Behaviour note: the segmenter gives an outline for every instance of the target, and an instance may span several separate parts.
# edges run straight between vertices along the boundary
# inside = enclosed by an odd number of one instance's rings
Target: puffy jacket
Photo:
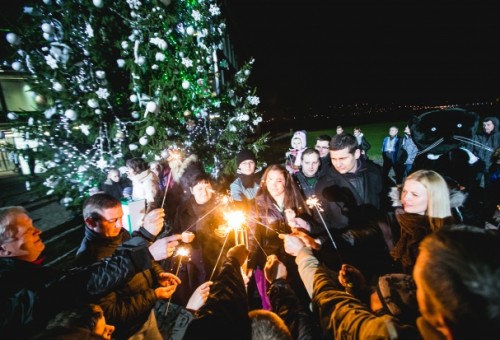
[[[151,257],[147,248],[144,243],[134,241],[126,244],[115,252],[114,256],[87,267],[81,267],[62,272],[43,266],[13,258],[0,258],[0,312],[0,334],[7,339],[24,339],[43,330],[47,322],[58,313],[82,303],[88,303],[112,290],[135,275],[135,274],[151,267]]]

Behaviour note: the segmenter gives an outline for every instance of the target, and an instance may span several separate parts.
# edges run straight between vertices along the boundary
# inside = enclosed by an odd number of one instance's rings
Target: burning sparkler
[[[188,257],[190,254],[188,249],[184,247],[178,247],[174,256],[179,256],[179,262],[176,271],[175,275],[178,276],[179,271],[182,265],[182,261],[183,257]],[[173,293],[168,300],[167,306],[165,310],[165,314],[169,313],[168,312],[172,297]]]
[[[318,213],[318,214],[327,233],[339,257],[340,258],[341,258],[338,247],[337,246],[329,230],[323,217],[321,213],[324,211],[318,199],[315,195],[313,195],[306,200],[306,204],[311,208],[314,207]]]

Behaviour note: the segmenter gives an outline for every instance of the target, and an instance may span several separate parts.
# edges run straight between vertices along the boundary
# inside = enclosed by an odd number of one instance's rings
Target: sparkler
[[[341,259],[340,253],[338,248],[330,232],[322,215],[321,212],[324,211],[321,206],[318,199],[315,195],[313,195],[306,200],[306,204],[311,208],[314,207],[318,213],[325,229],[340,259]]]
[[[189,251],[188,249],[183,247],[179,247],[176,252],[174,256],[178,256],[179,258],[179,263],[176,270],[175,275],[178,276],[179,271],[182,265],[182,260],[184,256],[189,256]],[[165,310],[165,315],[169,313],[168,312],[172,297],[173,293],[168,300],[167,306]]]
[[[235,245],[244,244],[248,247],[248,240],[245,229],[243,226],[245,219],[243,212],[239,211],[234,211],[230,212],[224,213],[224,217],[227,221],[227,225],[220,226],[216,232],[219,235],[224,236],[225,234],[225,239],[221,249],[210,277],[209,281],[211,281],[214,275],[219,262],[223,252],[225,248],[226,243],[231,232],[234,231],[235,241]]]
[[[227,205],[231,201],[230,197],[226,195],[227,196],[222,196],[219,200],[219,202],[210,210],[202,216],[195,221],[188,227],[184,230],[187,231],[189,231],[192,227],[196,225],[196,223],[202,220],[214,211],[220,206],[223,205]]]

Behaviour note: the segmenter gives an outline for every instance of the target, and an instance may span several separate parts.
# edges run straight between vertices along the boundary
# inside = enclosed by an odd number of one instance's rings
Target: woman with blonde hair
[[[451,200],[459,207],[465,199],[465,195],[461,192],[453,190],[451,193],[445,180],[440,174],[432,170],[419,170],[412,173],[405,179],[401,191],[398,189],[392,191],[391,196],[395,208],[394,216],[400,231],[400,236],[391,252],[392,257],[401,264],[404,273],[411,274],[418,252],[418,247],[421,240],[429,234],[453,223],[452,207]]]

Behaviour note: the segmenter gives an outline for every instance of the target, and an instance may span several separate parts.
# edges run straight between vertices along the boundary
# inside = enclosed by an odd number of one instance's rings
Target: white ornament
[[[155,102],[151,101],[147,103],[146,108],[147,111],[152,113],[156,112],[157,108],[157,104]]]
[[[33,126],[34,122],[34,118],[32,117],[31,116],[28,120],[28,122],[27,122],[29,126]]]
[[[195,31],[193,27],[191,26],[190,26],[186,28],[186,33],[191,36],[193,35]]]
[[[52,34],[47,33],[43,33],[42,35],[44,39],[48,41],[52,41],[53,39],[53,38]]]
[[[96,71],[96,77],[99,79],[104,79],[106,75],[105,71],[101,70],[97,70],[99,71]]]
[[[244,73],[246,76],[249,76],[251,72],[249,71],[251,70],[245,70]]]
[[[118,59],[117,62],[117,64],[119,68],[123,68],[125,65],[125,60],[123,59]]]
[[[6,39],[11,45],[15,45],[18,41],[18,36],[14,33],[11,32],[6,34]]]
[[[44,96],[42,95],[36,95],[34,99],[36,104],[41,105],[45,104],[46,102],[46,100]]]
[[[133,151],[138,149],[138,146],[137,145],[132,143],[133,144],[129,144],[129,148],[132,152]]]
[[[166,159],[168,158],[170,153],[169,152],[167,149],[163,149],[165,150],[162,150],[161,155],[162,158]]]
[[[131,114],[132,118],[136,119],[140,118],[140,113],[138,111],[135,111],[131,112]]]
[[[166,6],[170,5],[171,1],[172,0],[159,0]]]
[[[102,110],[101,109],[97,109],[94,111],[96,115],[101,115],[102,114]]]
[[[151,136],[155,134],[156,130],[155,129],[153,126],[148,126],[146,129],[146,134]]]
[[[143,145],[143,146],[148,144],[148,138],[145,136],[144,136],[140,138],[139,141],[140,144]]]
[[[98,107],[99,105],[97,100],[93,98],[92,98],[87,101],[87,104],[89,107],[94,109]]]
[[[129,99],[132,103],[136,103],[138,99],[137,95],[134,94],[130,96]]]
[[[18,61],[14,61],[16,62],[13,62],[11,66],[14,71],[20,71],[22,67],[22,64]]]
[[[76,110],[75,112],[73,109],[69,109],[67,110],[66,110],[64,114],[66,118],[70,119],[71,120],[76,120],[77,116]]]
[[[182,88],[185,89],[189,89],[190,85],[190,82],[186,80],[185,79],[182,83]]]
[[[45,33],[53,33],[53,26],[51,24],[47,23],[43,23],[41,26],[42,31]]]
[[[57,82],[54,82],[53,85],[53,89],[58,92],[62,91],[64,88],[61,83]]]
[[[119,140],[120,140],[124,139],[125,136],[123,132],[121,131],[117,131],[115,135],[115,138]]]
[[[104,5],[104,4],[103,0],[93,0],[93,2],[94,6],[98,8],[102,8]]]
[[[8,119],[12,120],[16,120],[18,119],[18,115],[17,114],[13,112],[9,112],[7,115]]]
[[[139,56],[135,61],[137,65],[142,66],[144,64],[146,60],[144,56]]]
[[[172,101],[175,102],[178,100],[177,96],[174,95],[172,98]]]

